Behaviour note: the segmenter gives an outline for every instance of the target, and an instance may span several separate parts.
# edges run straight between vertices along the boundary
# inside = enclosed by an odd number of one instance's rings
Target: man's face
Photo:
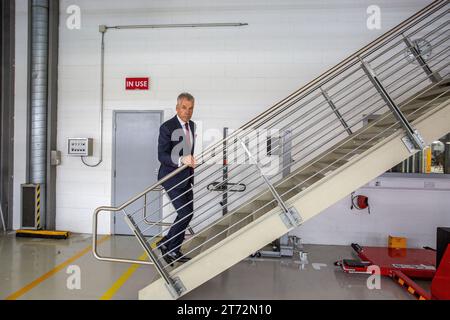
[[[176,108],[177,115],[178,115],[180,119],[186,122],[190,121],[191,118],[193,113],[194,107],[194,101],[190,101],[186,99],[182,99],[179,103]]]

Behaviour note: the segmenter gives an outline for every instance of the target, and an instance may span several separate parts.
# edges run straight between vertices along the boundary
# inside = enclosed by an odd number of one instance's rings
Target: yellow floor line
[[[137,264],[134,264],[126,270],[122,275],[105,293],[100,299],[101,300],[110,300],[125,283],[134,273],[141,265]],[[156,249],[157,243],[161,238],[162,237],[156,237],[154,242],[150,245],[152,249]],[[144,261],[148,260],[148,256],[145,252],[137,259],[143,261]]]
[[[30,283],[18,291],[7,297],[6,300],[15,300],[17,299],[41,283],[46,280],[72,263],[76,260],[92,250],[92,244],[86,248],[67,260],[56,267],[42,276]],[[98,245],[104,242],[110,238],[108,234],[98,241]]]
[[[125,283],[134,273],[141,265],[138,264],[134,264],[126,270],[122,275],[105,293],[100,299],[101,300],[110,300]],[[144,252],[138,259],[138,260],[145,261],[147,256],[148,255]]]

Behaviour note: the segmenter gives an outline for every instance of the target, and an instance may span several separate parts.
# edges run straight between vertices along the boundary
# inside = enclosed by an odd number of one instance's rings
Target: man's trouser
[[[186,230],[192,218],[193,206],[193,191],[189,183],[189,187],[183,188],[175,188],[168,192],[168,195],[171,201],[177,212],[177,216],[173,224],[168,233],[164,238],[163,241],[167,248],[171,251],[176,252],[180,251],[181,245],[184,240]]]

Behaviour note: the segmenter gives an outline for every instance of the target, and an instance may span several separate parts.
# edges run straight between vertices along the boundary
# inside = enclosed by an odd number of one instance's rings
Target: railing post
[[[94,213],[93,220],[93,226],[92,235],[93,233],[92,242],[92,252],[95,258],[100,261],[104,261],[122,263],[127,263],[145,265],[153,265],[153,262],[149,261],[144,261],[132,259],[126,259],[100,256],[97,249],[98,245],[97,240],[98,242],[98,216],[100,212],[104,211],[108,211],[112,212],[112,208],[100,207],[102,208],[97,208]]]
[[[331,99],[326,91],[322,88],[320,88],[322,94],[329,105],[341,123],[342,124],[349,135],[352,135],[353,132],[352,131],[346,122],[343,118],[339,111],[332,100]]]
[[[263,179],[268,186],[275,199],[277,202],[278,206],[282,209],[283,213],[282,219],[286,226],[291,227],[297,227],[302,223],[302,219],[295,207],[288,208],[286,204],[281,197],[269,179],[264,173],[262,167],[258,163],[256,159],[251,153],[243,141],[238,137],[241,144],[249,158],[254,160],[256,166],[260,172],[260,174]]]
[[[224,217],[228,212],[228,187],[227,183],[228,179],[228,152],[227,147],[228,149],[227,141],[228,133],[228,129],[226,126],[223,131],[223,168],[222,172],[224,187],[223,185],[222,204],[223,206],[222,213]]]
[[[179,278],[174,278],[170,277],[169,273],[163,268],[157,257],[153,252],[151,248],[146,241],[142,233],[140,232],[138,227],[132,219],[128,215],[124,215],[125,220],[143,248],[156,268],[158,272],[165,281],[166,282],[166,286],[174,297],[174,298],[178,298],[186,289],[183,284]]]
[[[434,73],[429,66],[425,61],[425,60],[419,51],[414,45],[412,41],[406,36],[402,33],[403,39],[403,40],[407,46],[407,47],[412,54],[415,59],[419,64],[427,75],[428,75],[430,79],[433,83],[437,83],[441,81],[442,79],[438,73]]]
[[[378,78],[374,70],[370,66],[367,62],[359,58],[361,62],[361,66],[364,71],[391,111],[400,124],[406,132],[407,136],[402,139],[405,145],[411,153],[416,150],[414,149],[423,150],[425,146],[425,143],[419,132],[413,128],[409,122],[399,108],[382,84]]]
[[[292,146],[292,131],[288,129],[281,133],[282,134],[281,141],[281,161],[283,170],[282,175],[283,178],[287,177],[291,172],[291,166],[293,161],[291,152]]]

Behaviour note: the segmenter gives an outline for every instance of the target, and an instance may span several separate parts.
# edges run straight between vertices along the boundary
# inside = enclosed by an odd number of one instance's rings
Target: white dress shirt
[[[185,126],[186,122],[184,121],[177,115],[177,118],[180,124],[183,129],[185,137],[186,135],[187,137],[187,131]],[[189,135],[191,144],[191,148],[193,144],[193,135],[190,125],[189,127]],[[181,156],[178,161],[178,165],[180,168],[183,164],[181,162]]]

